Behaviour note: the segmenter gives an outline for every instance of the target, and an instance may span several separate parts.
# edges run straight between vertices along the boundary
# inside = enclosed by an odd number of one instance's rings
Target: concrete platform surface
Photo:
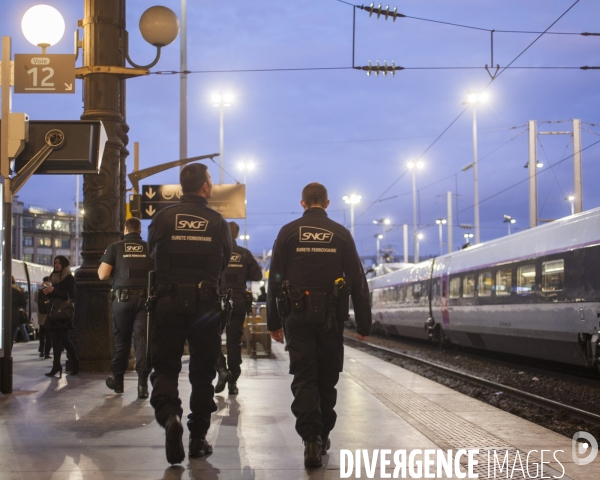
[[[214,415],[209,437],[215,453],[202,459],[185,460],[181,466],[168,466],[164,451],[164,432],[157,424],[148,400],[137,400],[136,373],[127,373],[124,395],[112,394],[104,384],[105,374],[64,375],[61,379],[43,376],[51,367],[51,360],[38,359],[37,342],[15,345],[13,352],[15,370],[13,395],[0,395],[0,480],[200,479],[204,480],[219,479],[337,479],[348,473],[350,458],[354,469],[348,478],[357,478],[356,450],[361,450],[361,478],[384,478],[384,474],[394,475],[394,454],[406,450],[406,476],[417,478],[425,478],[418,465],[424,450],[432,450],[432,478],[456,478],[456,470],[437,475],[436,450],[480,449],[480,453],[472,457],[479,462],[473,469],[482,478],[542,478],[536,471],[543,454],[545,478],[557,477],[588,480],[600,478],[600,458],[585,466],[575,465],[571,452],[571,440],[352,348],[346,348],[345,370],[338,385],[337,425],[331,436],[332,446],[322,468],[308,471],[303,468],[303,446],[295,431],[290,406],[292,398],[286,353],[280,345],[273,346],[276,359],[244,359],[243,373],[238,383],[241,394],[231,397],[225,392],[216,396],[218,410]],[[186,356],[179,385],[186,416],[189,398],[188,364]],[[382,469],[379,455],[384,449],[391,464]],[[467,455],[460,457],[459,472],[467,472]],[[528,453],[530,468],[526,474]],[[505,470],[499,472],[503,459]]]

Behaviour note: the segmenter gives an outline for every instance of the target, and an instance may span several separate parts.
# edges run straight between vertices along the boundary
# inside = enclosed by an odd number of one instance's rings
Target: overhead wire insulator
[[[389,66],[385,60],[381,65],[378,60],[374,66],[370,60],[367,66],[358,66],[353,68],[360,70],[366,71],[369,77],[373,72],[378,77],[380,72],[386,77],[388,72],[394,77],[397,70],[402,70],[405,68],[396,66],[394,61]]]
[[[387,22],[388,17],[392,17],[394,23],[397,17],[405,17],[405,15],[398,12],[397,6],[391,11],[389,5],[384,9],[382,8],[382,4],[380,4],[376,8],[374,3],[370,3],[372,4],[368,6],[361,5],[356,7],[363,10],[369,12],[369,18],[376,12],[378,20],[382,14]]]

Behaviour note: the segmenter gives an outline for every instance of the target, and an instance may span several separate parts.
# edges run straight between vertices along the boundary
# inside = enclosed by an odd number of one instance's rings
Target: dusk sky
[[[570,131],[573,117],[582,120],[583,208],[600,207],[600,70],[580,70],[581,66],[600,66],[600,36],[566,35],[600,31],[600,3],[596,0],[407,0],[389,6],[412,18],[380,19],[356,9],[355,66],[386,61],[407,68],[394,76],[370,76],[352,69],[352,6],[336,0],[264,0],[227,2],[188,0],[188,69],[195,73],[188,75],[188,155],[193,156],[219,152],[219,113],[209,97],[220,90],[234,94],[234,105],[225,110],[225,183],[244,179],[236,164],[247,159],[257,165],[247,178],[249,247],[255,254],[270,249],[281,226],[301,215],[300,196],[303,186],[315,180],[328,186],[331,218],[350,227],[350,210],[341,197],[354,193],[363,197],[356,209],[355,236],[360,255],[374,255],[376,234],[382,231],[372,220],[390,217],[393,227],[384,240],[398,255],[402,254],[402,223],[412,225],[412,185],[406,162],[420,158],[426,166],[417,175],[422,256],[440,252],[436,218],[446,217],[446,191],[458,195],[458,223],[473,224],[473,170],[462,171],[473,159],[471,107],[462,104],[469,91],[487,91],[489,103],[478,107],[481,236],[483,241],[507,234],[504,213],[518,220],[512,229],[528,228],[527,121],[538,120],[538,131]],[[130,127],[128,173],[133,169],[133,142],[140,142],[141,168],[179,159],[179,75],[151,75],[127,80],[127,122]],[[570,204],[564,198],[573,192],[573,144],[571,135],[539,135],[537,159],[545,165],[538,172],[539,218],[550,221],[570,214]],[[82,112],[82,84],[78,79],[74,95],[13,95],[13,112],[26,112],[32,120],[79,119]],[[29,205],[74,211],[76,177],[37,175],[19,192],[19,199]],[[13,54],[40,51],[24,39],[19,22],[26,10],[38,2],[1,0],[0,33],[13,38]],[[151,1],[127,0],[127,19],[131,58],[137,63],[150,63],[155,50],[140,37],[138,20]],[[83,0],[47,0],[64,15],[67,26],[63,39],[47,53],[73,53],[73,32],[83,15]],[[506,67],[538,37],[538,33],[494,33],[494,64],[500,64],[501,74],[492,82],[483,66],[490,65],[490,30],[542,32],[556,22],[549,32],[564,33],[543,35],[505,71]],[[163,56],[152,72],[179,71],[179,38],[162,52]],[[178,183],[178,168],[145,180],[142,184]],[[214,73],[223,70],[303,69],[307,70]],[[180,0],[166,0],[161,3],[180,15]],[[461,246],[464,230],[455,229],[454,246]],[[208,164],[214,180],[218,182],[218,166]],[[476,27],[464,28],[428,21],[424,19]]]

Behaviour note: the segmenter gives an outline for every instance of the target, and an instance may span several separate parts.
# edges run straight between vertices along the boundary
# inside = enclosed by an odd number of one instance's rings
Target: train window
[[[479,275],[478,284],[478,297],[484,297],[491,296],[493,284],[492,276],[491,272],[484,272]]]
[[[564,260],[561,259],[542,263],[542,292],[551,292],[563,290],[564,278]]]
[[[502,269],[497,272],[496,277],[496,295],[501,296],[510,295],[512,288],[512,269]]]
[[[412,303],[413,301],[413,290],[412,286],[408,285],[407,287],[406,285],[406,295],[405,302],[408,303]]]
[[[535,285],[535,265],[524,265],[526,266],[519,267],[517,273],[517,293],[523,294],[524,293],[532,293],[534,289]]]
[[[466,298],[472,297],[474,296],[475,284],[475,279],[474,275],[468,275],[463,278],[463,297]]]
[[[421,296],[421,285],[422,284],[418,283],[414,285],[413,286],[413,302],[415,303],[419,303]]]
[[[455,299],[460,297],[460,278],[456,277],[458,278],[453,278],[450,280],[449,297],[451,299]]]
[[[406,293],[406,289],[404,286],[400,286],[399,288],[398,286],[398,300],[401,304],[402,303],[405,301]]]

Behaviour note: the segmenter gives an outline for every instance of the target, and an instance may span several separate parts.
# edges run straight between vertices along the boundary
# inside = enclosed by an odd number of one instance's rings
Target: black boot
[[[310,437],[305,440],[304,441],[305,448],[304,453],[304,464],[306,468],[317,468],[322,466],[321,456],[322,454],[322,441],[320,436],[316,436],[314,437]]]
[[[79,373],[80,369],[80,364],[79,360],[74,360],[73,359],[72,364],[73,365],[70,373],[71,376],[76,375]]]
[[[53,377],[57,374],[55,373],[59,373],[59,378],[63,377],[62,376],[62,365],[58,364],[54,364],[50,372],[45,374],[45,376],[49,377]]]
[[[123,376],[113,375],[114,376],[107,377],[105,381],[107,387],[112,390],[116,393],[121,395],[124,391],[124,389]]]
[[[322,446],[321,453],[322,455],[326,455],[331,446],[331,442],[329,437],[328,435],[324,435],[322,438]]]
[[[208,455],[213,453],[213,448],[211,444],[206,440],[206,436],[202,436],[197,438],[192,438],[192,435],[190,433],[189,442],[189,450],[188,454],[190,458],[198,458],[203,456]]]
[[[138,378],[138,398],[141,399],[145,399],[149,397],[148,382],[148,376],[146,375],[140,375]]]
[[[219,393],[223,391],[228,381],[230,381],[231,377],[232,376],[230,371],[226,369],[217,372],[218,377],[217,382],[214,389],[215,393]]]
[[[167,420],[165,425],[166,439],[165,445],[167,461],[172,465],[181,463],[185,458],[185,453],[182,440],[183,432],[183,427],[178,416],[174,414]]]
[[[229,382],[228,387],[228,391],[229,395],[237,395],[239,392],[236,382]]]

